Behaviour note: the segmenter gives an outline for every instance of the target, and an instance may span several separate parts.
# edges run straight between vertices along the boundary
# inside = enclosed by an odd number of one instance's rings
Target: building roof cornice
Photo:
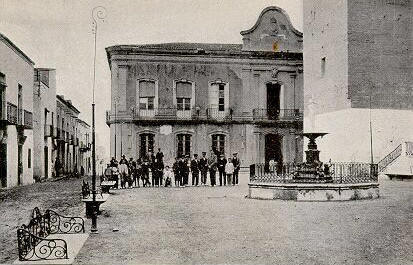
[[[249,51],[237,50],[239,51],[231,50],[232,51],[224,50],[211,50],[181,49],[177,50],[160,48],[161,44],[156,48],[150,48],[140,45],[114,45],[106,48],[107,58],[111,68],[111,62],[113,58],[118,55],[143,55],[166,56],[183,57],[206,58],[211,59],[218,58],[245,59],[261,59],[298,60],[302,60],[303,52],[282,52],[260,51]]]
[[[56,98],[66,106],[73,111],[78,114],[81,112],[69,102],[70,101],[65,100],[63,96],[61,95],[56,95]]]
[[[8,46],[18,55],[25,60],[25,61],[33,66],[36,64],[21,50],[9,39],[4,35],[1,32],[0,34],[0,40],[6,44]]]

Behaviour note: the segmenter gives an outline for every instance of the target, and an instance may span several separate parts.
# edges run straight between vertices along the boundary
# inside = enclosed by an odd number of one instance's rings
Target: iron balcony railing
[[[17,106],[9,102],[7,102],[7,121],[11,124],[17,124],[18,119],[17,118],[18,115]]]
[[[264,109],[256,108],[258,109],[253,109],[253,120],[256,121],[281,120],[301,120],[303,117],[303,113],[298,109]]]
[[[217,108],[203,108],[196,107],[186,110],[180,110],[176,108],[137,109],[130,111],[119,111],[115,113],[108,111],[106,113],[106,122],[109,123],[117,121],[150,120],[200,120],[223,121],[250,121],[263,122],[275,120],[279,120],[298,121],[303,119],[303,113],[298,109],[283,109],[275,111],[270,111],[266,109],[255,109],[251,112],[237,112],[230,108],[222,111]]]
[[[23,125],[23,109],[18,107],[17,112],[18,113],[17,117],[18,119],[17,124],[19,125]]]
[[[317,172],[315,176],[328,176],[332,178],[333,183],[363,183],[378,182],[378,165],[374,164],[353,162],[335,162],[328,164],[328,170],[326,171],[324,167],[321,167],[320,171]],[[298,182],[295,177],[302,164],[284,163],[284,164],[271,167],[267,164],[254,164],[250,165],[250,183],[294,183]],[[313,182],[317,182],[316,177]],[[303,176],[301,172],[301,177]]]
[[[24,127],[28,129],[32,129],[33,127],[33,116],[32,112],[30,112],[26,110],[24,110]]]

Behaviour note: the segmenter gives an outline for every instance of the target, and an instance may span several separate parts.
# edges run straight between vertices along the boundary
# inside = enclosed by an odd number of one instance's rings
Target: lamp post
[[[96,193],[96,150],[95,127],[95,92],[96,70],[96,44],[98,29],[98,21],[104,19],[106,15],[106,9],[102,6],[95,6],[92,11],[93,26],[94,42],[94,54],[93,75],[93,79],[92,102],[92,203],[93,205],[92,218],[91,233],[98,233],[97,224],[97,216]]]
[[[373,84],[369,84],[370,87],[369,92],[369,122],[370,140],[370,175],[371,177],[375,175],[374,168],[373,148],[373,141],[372,122],[371,114],[372,104],[372,88]]]

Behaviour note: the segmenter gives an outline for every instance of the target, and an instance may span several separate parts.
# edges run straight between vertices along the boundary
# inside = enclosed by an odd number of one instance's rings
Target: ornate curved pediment
[[[247,30],[241,32],[243,39],[243,50],[256,51],[290,52],[302,52],[303,34],[294,28],[287,13],[279,7],[272,6],[264,9],[261,13],[257,21],[253,27]]]

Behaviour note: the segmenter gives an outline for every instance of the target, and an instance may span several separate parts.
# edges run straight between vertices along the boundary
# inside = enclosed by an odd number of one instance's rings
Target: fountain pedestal
[[[320,152],[317,148],[316,141],[315,141],[318,137],[326,135],[328,133],[304,133],[301,134],[309,139],[308,148],[305,152],[306,156],[306,162],[300,165],[296,171],[293,179],[297,182],[307,183],[308,182],[326,183],[332,181],[332,177],[324,172],[322,166],[322,162],[320,162],[319,156]]]

